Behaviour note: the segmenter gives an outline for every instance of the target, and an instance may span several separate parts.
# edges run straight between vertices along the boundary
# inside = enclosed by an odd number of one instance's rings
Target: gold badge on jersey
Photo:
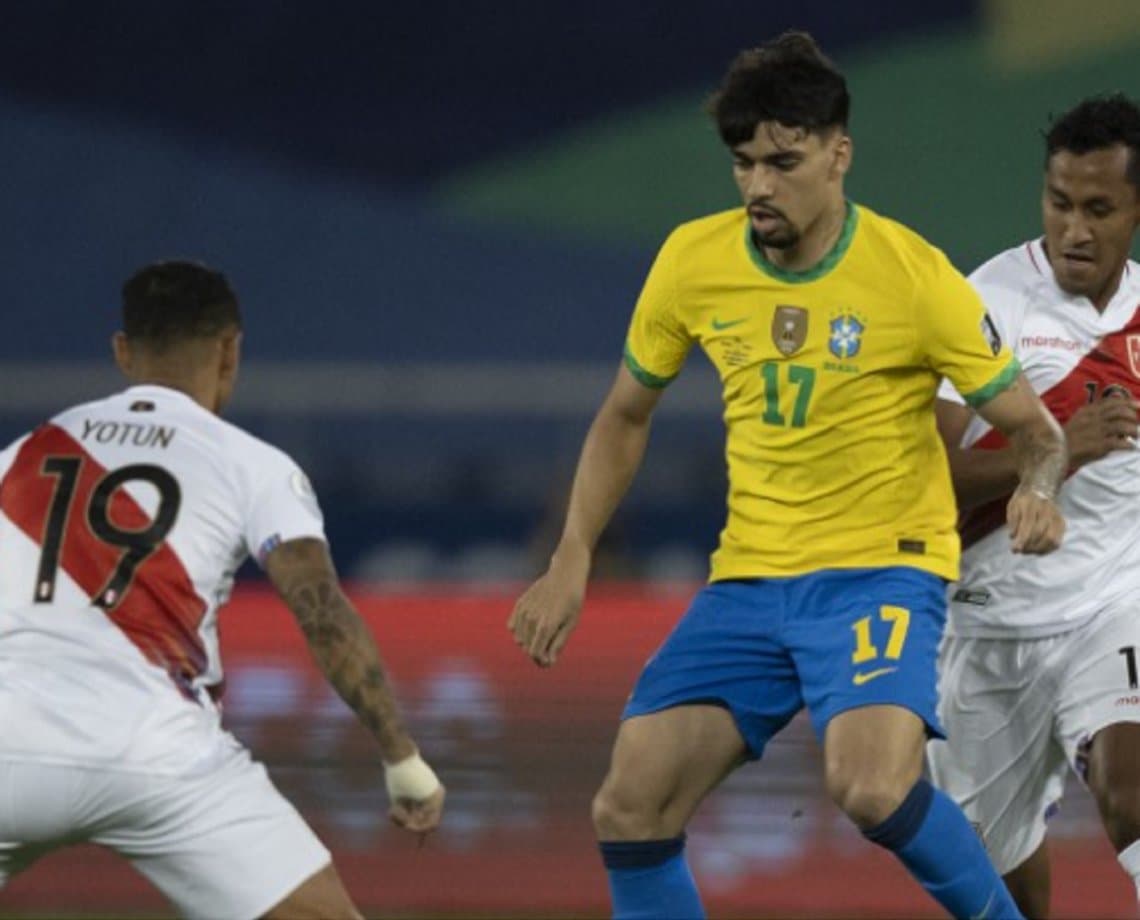
[[[806,309],[796,306],[778,305],[774,314],[771,328],[773,341],[780,353],[786,356],[792,355],[802,347],[806,339],[808,324],[808,313]]]

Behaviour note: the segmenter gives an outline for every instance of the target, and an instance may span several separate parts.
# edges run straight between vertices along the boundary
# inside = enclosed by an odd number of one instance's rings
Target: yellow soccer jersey
[[[812,270],[790,273],[768,262],[753,240],[744,208],[680,225],[661,248],[635,309],[625,349],[626,366],[646,387],[663,388],[679,373],[691,344],[700,343],[722,380],[729,486],[727,523],[712,559],[711,579],[798,575],[822,569],[908,565],[951,579],[958,577],[959,544],[955,528],[956,510],[947,460],[936,429],[933,407],[938,382],[946,375],[972,406],[981,405],[1012,383],[1020,367],[998,337],[978,295],[942,253],[906,227],[849,203],[844,229],[834,249]]]

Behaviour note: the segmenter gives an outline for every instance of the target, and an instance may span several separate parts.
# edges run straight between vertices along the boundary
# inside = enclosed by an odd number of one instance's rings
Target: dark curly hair
[[[224,274],[199,263],[187,261],[162,261],[142,267],[124,283],[122,290],[123,330],[128,338],[162,350],[185,340],[213,337],[229,329],[241,329],[241,319],[237,299]]]
[[[1120,145],[1126,146],[1130,152],[1126,176],[1130,183],[1140,192],[1140,106],[1121,92],[1087,98],[1067,112],[1054,119],[1045,135],[1046,147],[1046,166],[1055,153],[1065,150],[1079,155]]]
[[[716,123],[719,134],[726,145],[732,147],[752,139],[758,122],[773,121],[791,127],[817,132],[836,127],[847,128],[850,100],[845,78],[824,54],[810,35],[799,31],[789,31],[759,47],[741,52],[732,63],[720,87],[709,100],[708,108]]]

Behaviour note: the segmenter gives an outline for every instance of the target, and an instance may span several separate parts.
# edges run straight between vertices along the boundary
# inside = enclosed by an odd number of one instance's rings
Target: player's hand
[[[437,828],[441,819],[446,790],[441,783],[426,799],[418,800],[400,797],[391,803],[389,813],[391,821],[397,826],[410,832],[419,834],[421,845],[428,834]]]
[[[1065,530],[1065,522],[1055,502],[1050,498],[1031,489],[1020,487],[1014,492],[1007,506],[1007,522],[1009,527],[1013,553],[1046,554],[1060,547]]]
[[[564,559],[552,562],[550,569],[527,589],[517,602],[508,621],[508,627],[518,645],[541,667],[549,667],[553,665],[579,619],[588,577],[589,560],[587,556],[569,560]]]
[[[390,803],[389,816],[393,823],[402,828],[420,835],[421,846],[428,834],[436,828],[440,822],[446,790],[430,766],[423,759],[413,744],[412,754],[395,763],[385,763],[385,782]]]
[[[1076,468],[1102,458],[1112,451],[1134,449],[1138,430],[1138,405],[1131,397],[1110,395],[1085,405],[1077,410],[1064,427],[1072,467]]]

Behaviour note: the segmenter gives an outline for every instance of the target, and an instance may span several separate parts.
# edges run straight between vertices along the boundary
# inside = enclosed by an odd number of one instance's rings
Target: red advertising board
[[[690,593],[651,594],[640,588],[594,590],[579,628],[556,668],[542,671],[526,660],[505,630],[514,592],[445,590],[354,595],[374,631],[422,747],[450,788],[445,826],[423,847],[387,823],[381,770],[369,738],[316,672],[298,628],[272,595],[257,589],[240,590],[221,618],[226,678],[225,717],[231,729],[267,764],[275,780],[328,844],[351,893],[367,912],[444,915],[604,915],[609,901],[589,822],[590,799],[605,770],[618,715],[641,665],[685,608]],[[805,722],[799,719],[769,747],[763,762],[743,768],[705,803],[690,829],[690,859],[711,913],[723,916],[940,916],[938,910],[887,854],[866,843],[824,796],[817,747]],[[51,854],[0,892],[0,914],[87,912],[102,915],[164,910],[164,902],[118,858],[86,846]],[[1078,798],[1055,827],[1055,911],[1060,917],[1134,917],[1136,900],[1085,800]]]

